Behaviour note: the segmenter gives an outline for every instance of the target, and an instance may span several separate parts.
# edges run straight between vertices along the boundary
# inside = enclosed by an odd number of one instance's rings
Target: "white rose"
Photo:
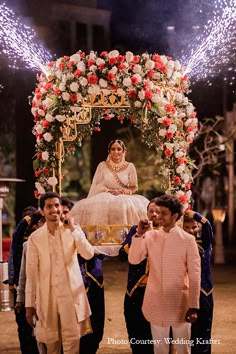
[[[133,61],[134,56],[132,52],[128,51],[127,51],[125,55],[125,58],[128,63]]]
[[[62,71],[61,70],[57,70],[55,73],[55,76],[59,79],[61,80],[62,76]]]
[[[110,95],[111,91],[107,89],[103,89],[101,90],[105,96]]]
[[[134,104],[134,106],[138,108],[142,106],[142,103],[140,101],[136,100]]]
[[[194,108],[192,104],[189,104],[186,109],[186,112],[189,117],[194,111]]]
[[[45,88],[41,87],[40,90],[41,93],[43,94],[47,92],[47,90]]]
[[[47,97],[43,102],[43,105],[47,107],[48,108],[53,104],[53,100]]]
[[[42,158],[43,160],[48,161],[49,157],[49,155],[47,151],[43,151],[45,152],[42,152]]]
[[[168,127],[168,132],[173,133],[175,133],[177,130],[177,126],[174,124],[170,124],[169,129]]]
[[[56,115],[55,118],[57,120],[60,122],[66,121],[64,120],[66,119],[65,115]]]
[[[77,93],[77,101],[81,101],[83,97],[82,97],[81,93]]]
[[[138,94],[138,96],[140,100],[144,100],[145,96],[145,94],[144,90],[141,90]]]
[[[133,72],[136,73],[140,74],[142,71],[142,66],[138,64],[136,64],[133,69]]]
[[[184,95],[182,93],[178,92],[177,92],[175,96],[175,98],[176,102],[181,103],[183,101],[184,97]]]
[[[44,110],[40,109],[38,109],[38,114],[41,116],[45,116],[45,114]]]
[[[152,60],[147,60],[147,62],[145,64],[146,69],[148,70],[152,70],[155,66],[155,62]]]
[[[64,81],[63,83],[62,81],[59,85],[60,92],[61,91],[65,91],[66,89]]]
[[[183,155],[185,154],[181,151],[177,151],[175,154],[176,159],[177,158],[185,156]]]
[[[89,59],[94,60],[96,59],[96,55],[94,51],[90,51],[89,58]]]
[[[97,66],[95,65],[91,65],[89,68],[90,72],[94,72],[93,73],[97,70]]]
[[[174,64],[175,69],[179,71],[181,69],[181,65],[179,61],[177,61],[179,60],[175,61],[175,66]]]
[[[97,58],[96,61],[96,65],[98,66],[104,64],[105,64],[105,60],[100,58]]]
[[[117,91],[118,95],[123,96],[127,95],[126,94],[124,90],[120,88],[118,88]]]
[[[111,73],[116,74],[118,70],[117,66],[113,66],[111,70],[110,71]]]
[[[79,62],[81,59],[79,54],[77,52],[75,55],[74,53],[71,57],[70,55],[70,61]]]
[[[161,55],[160,58],[164,65],[166,65],[168,62],[168,60],[166,56],[165,55]]]
[[[44,134],[43,137],[45,141],[50,142],[52,139],[53,141],[53,138],[51,134],[52,133],[48,133],[48,132]]]
[[[158,103],[160,100],[160,98],[158,94],[153,94],[153,95],[151,99],[152,102],[154,103]]]
[[[91,95],[95,95],[95,96],[99,94],[100,92],[100,87],[97,85],[93,85],[88,88],[88,93]]]
[[[130,78],[131,77],[127,77],[123,79],[123,84],[124,86],[129,87],[132,85],[132,82]]]
[[[108,57],[111,58],[115,58],[119,56],[119,52],[116,50],[112,50],[114,51],[111,51],[108,53]]]
[[[102,87],[106,88],[108,85],[106,80],[102,79],[99,80],[99,85]]]
[[[47,180],[48,184],[52,186],[55,186],[58,182],[57,178],[55,177],[49,177]]]
[[[35,130],[38,134],[42,134],[44,130],[45,129],[41,126],[43,125],[37,124],[37,126],[35,126]]]
[[[87,79],[85,77],[81,77],[79,81],[80,81],[81,86],[85,87],[88,83]]]
[[[139,84],[142,80],[142,79],[140,75],[138,74],[134,74],[133,77],[137,78]]]
[[[47,113],[45,117],[45,119],[49,122],[53,122],[55,119],[51,114]]]
[[[77,92],[79,87],[78,83],[76,82],[72,82],[70,85],[70,90],[73,92]]]
[[[79,61],[81,62],[78,62],[77,67],[77,69],[83,72],[85,71],[85,65],[83,61]]]
[[[184,172],[185,168],[185,164],[183,164],[179,165],[176,169],[176,171],[178,174],[182,174]]]
[[[35,186],[39,194],[44,194],[45,192],[45,190],[39,182],[35,182]]]
[[[65,101],[69,101],[70,97],[70,94],[67,92],[63,92],[62,95],[62,99]]]
[[[31,110],[31,112],[34,116],[36,114],[37,110],[37,108],[36,107],[32,107]]]
[[[166,129],[159,129],[158,134],[160,135],[158,136],[165,137],[166,135]]]

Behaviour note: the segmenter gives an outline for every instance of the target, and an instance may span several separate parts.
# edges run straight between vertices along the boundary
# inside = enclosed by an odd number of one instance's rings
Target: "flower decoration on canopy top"
[[[116,50],[108,52],[103,52],[99,55],[92,50],[88,55],[80,51],[72,56],[65,56],[47,64],[43,73],[38,76],[38,83],[32,97],[32,112],[35,123],[33,130],[36,140],[36,154],[34,160],[34,170],[37,179],[35,197],[49,189],[58,190],[63,176],[60,167],[65,155],[74,151],[76,144],[81,145],[83,140],[95,131],[100,131],[100,120],[118,119],[120,121],[127,119],[140,129],[143,139],[149,147],[153,147],[162,152],[163,163],[162,170],[168,182],[167,191],[174,191],[176,195],[186,207],[191,196],[192,171],[194,164],[188,156],[188,148],[197,133],[198,123],[193,105],[186,96],[189,91],[189,82],[180,63],[164,55],[146,53],[138,55],[128,52],[123,56]]]

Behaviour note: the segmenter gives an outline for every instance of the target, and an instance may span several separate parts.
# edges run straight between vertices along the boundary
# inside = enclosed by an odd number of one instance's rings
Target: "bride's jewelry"
[[[126,161],[122,161],[118,163],[114,163],[111,159],[111,158],[106,161],[108,165],[113,171],[117,172],[122,170],[128,166],[128,162]]]

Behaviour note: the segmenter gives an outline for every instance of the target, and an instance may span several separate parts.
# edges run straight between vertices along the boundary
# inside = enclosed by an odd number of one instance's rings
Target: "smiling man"
[[[64,354],[77,354],[79,350],[80,337],[85,334],[91,331],[89,317],[91,313],[77,259],[77,253],[79,253],[86,259],[92,258],[94,254],[93,248],[86,239],[85,235],[79,226],[74,224],[73,218],[67,215],[68,222],[66,226],[62,225],[61,218],[62,210],[60,196],[53,192],[48,192],[40,197],[40,210],[46,221],[44,225],[32,234],[28,242],[26,261],[26,317],[31,326],[35,328],[35,332],[37,340],[46,345],[48,354],[61,354],[61,342]]]
[[[160,354],[168,354],[170,344],[175,344],[178,353],[183,354],[190,353],[190,348],[191,344],[190,335],[191,324],[196,320],[199,306],[200,276],[200,259],[196,243],[195,238],[176,225],[177,220],[179,219],[182,213],[182,207],[180,201],[175,197],[167,194],[154,199],[157,206],[157,221],[160,227],[159,230],[148,231],[148,226],[143,219],[139,223],[136,235],[133,238],[129,253],[129,262],[136,265],[149,256],[149,262],[150,270],[142,308],[143,313],[146,319],[150,322],[152,335],[154,343],[154,352]],[[170,339],[170,328],[172,331],[172,336]]]

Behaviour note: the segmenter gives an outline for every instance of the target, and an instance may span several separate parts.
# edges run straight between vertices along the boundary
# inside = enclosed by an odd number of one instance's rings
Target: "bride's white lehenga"
[[[112,164],[108,161],[104,161],[99,164],[95,173],[89,193],[87,198],[81,200],[72,208],[71,213],[76,223],[79,223],[82,227],[96,225],[119,225],[120,227],[129,225],[137,224],[141,218],[145,218],[147,213],[147,206],[150,201],[143,196],[137,194],[125,195],[127,194],[112,195],[109,191],[114,190],[127,191],[131,193],[131,189],[137,190],[137,175],[135,167],[133,164],[125,161],[122,166],[116,167],[116,164]]]

